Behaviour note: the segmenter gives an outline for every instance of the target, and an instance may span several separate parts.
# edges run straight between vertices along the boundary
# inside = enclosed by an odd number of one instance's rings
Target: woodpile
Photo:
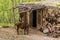
[[[43,33],[44,33],[50,36],[56,37],[60,36],[60,15],[59,11],[60,11],[58,8],[53,8],[55,7],[51,8],[53,7],[49,8],[48,9],[48,14],[47,12],[46,16],[43,21],[45,21],[43,25],[44,28],[41,29],[43,29]]]

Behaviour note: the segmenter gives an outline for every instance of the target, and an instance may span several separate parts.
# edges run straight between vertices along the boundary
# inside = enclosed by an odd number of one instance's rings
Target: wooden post
[[[38,9],[37,11],[37,28],[39,28],[40,22],[40,14],[38,13],[40,13]]]
[[[39,13],[37,9],[37,28],[39,25],[39,21],[38,16],[39,18],[38,13]]]
[[[42,15],[42,10],[37,10],[37,25],[38,23],[37,27],[38,25],[37,29],[38,28],[42,27],[42,17],[43,13]]]
[[[41,26],[43,29],[42,25],[43,27],[42,19],[43,21],[43,10],[39,10],[41,11]]]
[[[29,16],[29,25],[33,26],[32,25],[32,11],[30,11]]]
[[[29,24],[29,13],[28,12],[24,12],[24,22]]]

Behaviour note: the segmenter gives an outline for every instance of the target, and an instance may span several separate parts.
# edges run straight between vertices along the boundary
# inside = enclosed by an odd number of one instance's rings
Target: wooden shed
[[[20,4],[19,13],[20,11],[20,19],[18,20],[23,20],[28,23],[28,25],[29,23],[31,27],[38,28],[42,26],[43,24],[43,19],[45,15],[46,17],[47,10],[46,6],[42,5],[38,3],[37,4],[33,3],[28,3],[30,4]],[[26,16],[23,15],[24,13],[25,15]],[[22,9],[24,10],[21,10]],[[25,19],[26,20],[24,20],[24,19]]]
[[[58,24],[60,25],[60,20],[59,22],[60,18],[59,20],[60,16],[60,8],[58,7],[53,6],[49,6],[43,5],[39,3],[26,3],[28,4],[23,3],[23,4],[18,5],[20,6],[14,7],[15,8],[13,9],[18,8],[19,12],[19,20],[20,22],[24,22],[26,25],[26,23],[32,27],[33,28],[41,29],[39,28],[46,29],[48,27],[46,26],[53,28],[51,27],[55,27],[53,26]],[[57,27],[58,26],[56,26],[56,27]],[[26,26],[26,28],[27,28],[27,27]]]

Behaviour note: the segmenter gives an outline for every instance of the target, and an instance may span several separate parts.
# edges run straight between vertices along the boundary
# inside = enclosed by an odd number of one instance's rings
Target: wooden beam
[[[24,22],[28,24],[29,24],[29,13],[28,12],[24,12]]]

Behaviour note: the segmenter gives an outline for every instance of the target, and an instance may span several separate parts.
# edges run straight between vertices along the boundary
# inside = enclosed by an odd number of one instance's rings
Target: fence
[[[18,22],[19,18],[19,13],[18,8],[14,9],[11,7],[17,6],[22,3],[33,2],[40,1],[42,0],[0,0],[0,25],[2,26],[11,25],[17,22]]]

